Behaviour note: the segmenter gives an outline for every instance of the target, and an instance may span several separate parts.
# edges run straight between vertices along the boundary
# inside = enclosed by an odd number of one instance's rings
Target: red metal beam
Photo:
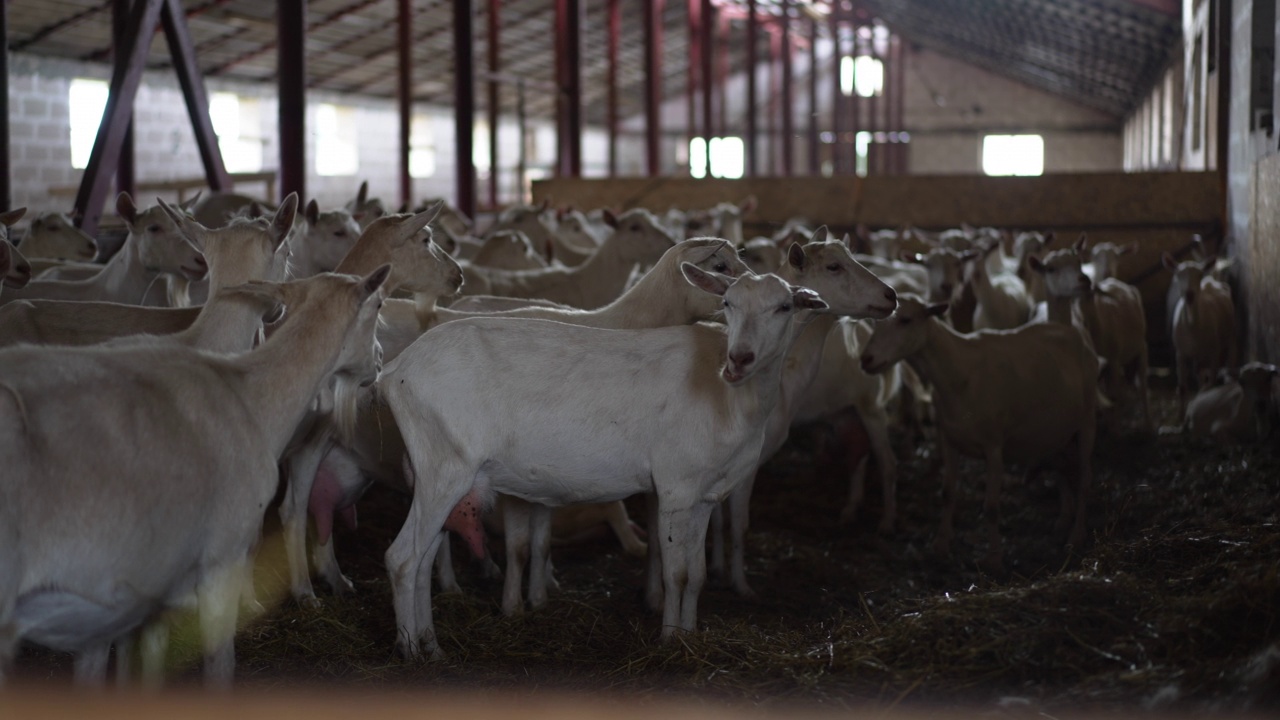
[[[818,118],[819,114],[817,58],[818,26],[817,21],[811,18],[809,24],[808,68],[809,72],[808,83],[809,106],[808,123],[808,171],[810,175],[816,176],[821,173],[819,146],[819,133]]]
[[[454,88],[456,187],[458,209],[466,216],[474,219],[476,215],[476,172],[473,155],[475,110],[473,41],[471,0],[453,0],[453,34],[455,61],[455,84]]]
[[[646,166],[649,177],[661,175],[660,149],[661,127],[663,27],[662,19],[665,0],[651,0],[643,3],[645,71],[646,153]]]
[[[582,128],[581,35],[582,6],[579,0],[556,0],[556,69],[559,88],[557,107],[557,126],[559,130],[557,160],[557,175],[564,177],[581,177]]]
[[[209,102],[203,79],[197,64],[192,40],[180,0],[166,0],[161,16],[175,71],[180,84],[209,187],[214,191],[227,192],[233,188],[225,167],[209,113]]]
[[[748,14],[746,37],[747,91],[745,134],[746,173],[750,178],[759,175],[758,149],[757,96],[757,50],[759,31],[759,20],[756,0],[747,0]]]
[[[707,175],[710,176],[710,143],[715,134],[714,123],[713,95],[714,89],[714,43],[715,11],[710,0],[701,0],[699,33],[701,49],[700,59],[701,101],[702,126],[701,133],[707,143],[708,155]]]
[[[185,15],[188,20],[203,14],[215,7],[226,4],[233,0],[210,0],[203,4],[186,11]],[[92,61],[101,61],[110,57],[118,41],[113,37],[112,46],[99,49],[81,56],[81,60]],[[197,46],[197,55],[202,54],[211,45],[216,46],[224,42],[225,35],[208,44]],[[242,27],[229,35],[237,35],[246,29]],[[113,9],[113,18],[119,12]],[[128,2],[128,0],[113,0],[117,2]]]
[[[9,72],[8,67],[9,53],[7,40],[8,32],[7,2],[0,2],[0,37],[5,40],[3,47],[0,47],[0,211],[11,209],[12,201],[9,114]]]
[[[793,73],[792,48],[790,33],[790,24],[791,0],[782,0],[781,4],[782,12],[780,26],[780,42],[782,85],[781,111],[782,154],[782,175],[789,177],[794,171]]]
[[[833,143],[831,151],[833,176],[839,176],[847,172],[844,138],[845,126],[845,100],[842,90],[840,74],[841,60],[843,54],[841,36],[841,7],[840,0],[833,0],[829,16],[829,26],[833,45],[831,62],[832,90],[831,98],[832,128]]]
[[[779,64],[781,53],[781,35],[770,27],[769,38],[769,100],[767,104],[767,124],[766,135],[769,141],[768,166],[768,171],[770,175],[776,176],[781,174],[779,170],[779,153],[778,100],[781,94],[781,84]]]
[[[702,0],[686,0],[687,23],[689,58],[686,70],[686,102],[687,120],[686,133],[688,141],[699,135],[697,116],[698,111],[697,92],[699,85],[699,75],[702,69],[702,56],[703,52],[701,26],[702,16]]]
[[[488,200],[490,207],[497,208],[498,202],[499,155],[498,145],[500,85],[492,78],[500,72],[500,16],[501,0],[488,0],[487,15],[487,51],[488,69],[491,76],[486,85],[487,94],[486,115],[488,126],[488,140],[489,151]]]
[[[121,149],[116,171],[116,188],[118,192],[126,192],[136,198],[136,174],[133,124],[130,116],[122,141]],[[113,48],[124,48],[128,32],[128,19],[133,0],[113,0],[112,12],[113,30]]]
[[[399,179],[399,191],[401,204],[412,207],[412,179],[410,170],[412,115],[412,37],[413,21],[411,0],[397,0],[397,49],[398,53],[397,100],[399,123],[398,173]]]
[[[616,177],[618,173],[618,147],[619,125],[618,98],[618,62],[621,27],[621,11],[620,0],[607,0],[607,76],[606,80],[607,102],[606,110],[608,134],[608,177]]]
[[[901,175],[908,173],[908,153],[909,145],[903,141],[903,137],[906,133],[905,118],[905,78],[906,74],[905,53],[905,41],[896,34],[893,39],[894,64],[897,68],[894,99],[895,115],[894,129],[899,133],[899,143],[895,146],[898,150],[895,154],[896,165],[893,173]]]
[[[718,105],[717,114],[717,136],[729,136],[728,121],[728,83],[730,75],[730,36],[731,26],[730,19],[722,9],[717,12],[717,36],[715,41],[716,57],[716,85],[719,90],[717,101]]]
[[[861,114],[862,97],[856,92],[856,83],[849,98],[851,123],[849,128],[850,154],[851,163],[849,167],[850,174],[857,175],[858,165],[858,146],[857,135],[863,130]],[[862,51],[861,20],[858,13],[859,0],[851,0],[851,8],[849,16],[851,20],[852,34],[851,47],[849,55],[856,60]]]
[[[280,0],[277,4],[278,94],[278,121],[280,148],[280,185],[282,198],[295,191],[300,199],[306,199],[306,155],[305,150],[306,128],[305,118],[306,108],[306,0]]]
[[[29,37],[24,40],[13,43],[10,50],[21,51],[55,33],[90,19],[94,16],[111,8],[115,0],[104,0],[101,4],[86,9],[37,30]]]
[[[339,21],[343,18],[356,13],[370,6],[383,2],[383,0],[363,0],[352,5],[348,6],[329,14],[306,27],[308,33],[327,26]],[[276,43],[266,43],[228,61],[209,70],[208,74],[219,74],[236,65],[267,53],[278,48],[278,38]],[[362,39],[371,35],[383,32],[398,24],[398,20],[392,20],[348,40]]]
[[[101,215],[109,184],[108,179],[117,166],[124,135],[132,114],[132,107],[140,83],[154,30],[166,0],[139,0],[135,5],[128,21],[128,36],[114,64],[109,94],[95,141],[75,202],[75,209],[80,219],[80,227],[90,235],[94,235]]]

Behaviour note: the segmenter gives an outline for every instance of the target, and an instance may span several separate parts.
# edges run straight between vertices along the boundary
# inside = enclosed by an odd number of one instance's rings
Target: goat
[[[972,319],[973,330],[994,329],[1012,329],[1024,324],[1029,320],[1034,308],[1023,281],[1000,265],[1000,272],[992,273],[990,264],[983,259],[977,259],[969,264],[968,281],[972,288],[976,301]],[[986,258],[999,257],[999,244],[993,244],[983,253]]]
[[[1174,283],[1183,289],[1174,309],[1172,335],[1176,356],[1178,385],[1179,417],[1185,414],[1186,395],[1194,375],[1202,387],[1207,385],[1208,379],[1220,369],[1236,366],[1238,353],[1236,319],[1230,290],[1225,284],[1210,275],[1215,263],[1213,258],[1200,262],[1177,263],[1170,253],[1163,253],[1162,264],[1174,273]]]
[[[681,268],[691,283],[723,298],[728,332],[702,325],[631,331],[601,330],[545,321],[489,318],[459,320],[431,330],[390,363],[378,388],[406,439],[414,496],[407,521],[385,557],[393,588],[399,651],[407,657],[440,655],[432,620],[429,576],[422,571],[436,554],[445,520],[465,497],[486,503],[496,491],[548,506],[617,500],[639,492],[657,495],[650,511],[650,565],[660,560],[665,598],[662,636],[695,629],[697,599],[704,581],[706,524],[713,507],[756,468],[766,420],[777,398],[782,367],[799,310],[826,308],[818,295],[771,276],[745,276],[734,281],[686,265]],[[567,368],[563,347],[577,348]],[[561,371],[547,374],[552,358]],[[531,573],[544,570],[534,562]]]
[[[57,212],[46,212],[33,218],[22,241],[24,254],[29,258],[51,258],[65,260],[93,261],[98,251],[96,241],[78,229],[65,214]]]
[[[1137,243],[1128,243],[1121,245],[1109,242],[1102,242],[1092,246],[1084,254],[1089,264],[1085,266],[1085,273],[1089,275],[1092,268],[1091,279],[1096,283],[1111,278],[1117,278],[1121,257],[1137,252]]]
[[[209,286],[214,296],[204,314],[201,307],[181,308],[156,308],[101,302],[50,300],[25,300],[0,306],[0,346],[28,343],[50,345],[93,345],[130,334],[169,335],[188,331],[196,322],[200,325],[189,334],[212,339],[203,348],[222,351],[247,350],[260,322],[261,313],[245,306],[243,299],[217,299],[218,291],[253,280],[284,281],[289,248],[286,244],[297,206],[296,194],[290,194],[271,221],[240,221],[216,230],[207,229],[171,206],[168,211],[180,234],[204,249],[209,269]]]
[[[11,665],[16,644],[25,639],[57,649],[78,652],[76,675],[81,682],[99,680],[105,668],[107,644],[196,591],[199,601],[208,683],[229,684],[234,668],[233,637],[242,566],[258,536],[263,512],[278,484],[276,461],[320,384],[333,373],[345,373],[366,384],[379,374],[373,335],[380,287],[390,271],[385,267],[364,278],[330,275],[287,285],[249,284],[237,291],[264,296],[291,307],[291,319],[258,351],[229,359],[162,342],[107,348],[11,348],[0,354],[0,455],[6,471],[0,490],[0,674]]]
[[[484,281],[471,288],[463,287],[467,293],[538,298],[559,302],[584,309],[598,308],[617,298],[622,293],[633,265],[654,263],[676,241],[650,212],[641,209],[627,211],[617,218],[618,226],[613,235],[583,264],[574,268],[550,267],[542,270],[510,271],[491,270],[485,273]]]
[[[368,228],[371,223],[388,213],[387,208],[379,198],[369,198],[368,193],[368,180],[361,183],[355,198],[348,202],[344,207],[359,225],[362,231]]]
[[[1253,362],[1245,364],[1227,383],[1203,389],[1187,404],[1184,425],[1189,432],[1225,443],[1264,439],[1267,435],[1268,406],[1272,396],[1272,384],[1278,373],[1275,365]]]
[[[535,251],[529,239],[523,232],[504,230],[491,233],[470,260],[472,264],[489,268],[507,270],[534,270],[548,267],[548,263],[543,256]],[[475,275],[466,273],[467,266],[464,266],[464,276]]]
[[[932,303],[949,303],[948,320],[960,333],[972,331],[972,320],[976,302],[972,289],[965,281],[964,273],[965,264],[979,256],[978,250],[958,250],[942,247],[936,247],[924,254],[910,253],[903,256],[904,261],[923,265],[926,269],[928,280],[928,301]]]
[[[1096,433],[1098,359],[1077,330],[1057,323],[1030,324],[1011,331],[984,331],[967,335],[958,333],[937,319],[946,312],[946,303],[927,305],[917,298],[900,298],[896,316],[877,324],[860,357],[866,372],[881,372],[903,359],[932,387],[939,443],[943,460],[946,507],[933,548],[943,554],[949,553],[957,495],[958,454],[982,458],[988,463],[984,507],[990,548],[982,565],[996,574],[1003,573],[999,504],[1005,462],[1036,462],[1058,452],[1075,440],[1079,458],[1079,479],[1061,483],[1062,509],[1057,528],[1061,531],[1071,526],[1069,542],[1078,548],[1085,540],[1085,512],[1092,475],[1091,460]]]
[[[35,298],[70,300],[97,300],[137,304],[142,304],[148,289],[161,273],[180,274],[193,281],[204,276],[207,270],[206,262],[198,249],[179,235],[171,219],[158,206],[139,213],[128,193],[121,193],[117,200],[117,209],[130,228],[129,235],[120,251],[93,277],[81,281],[34,280],[22,290],[9,293],[0,299],[0,304],[20,299]]]
[[[369,223],[362,225],[356,222],[351,213],[344,209],[322,212],[314,198],[306,206],[304,216],[306,222],[301,241],[296,244],[291,262],[294,276],[300,278],[307,277],[324,272],[333,272],[355,244]]]
[[[499,317],[554,320],[582,326],[602,328],[637,329],[682,325],[709,318],[720,312],[720,300],[689,285],[679,271],[685,263],[720,274],[739,275],[747,271],[726,241],[713,238],[699,238],[679,243],[666,253],[644,279],[616,301],[594,311],[529,307],[495,314]],[[356,437],[350,448],[363,472],[374,480],[402,489],[408,487],[398,463],[387,464],[384,459],[396,454],[386,449],[404,446],[393,418],[386,417],[379,405],[371,402],[360,407],[366,418],[357,424]],[[379,335],[386,361],[391,362],[423,332],[438,324],[477,316],[435,309],[431,293],[418,293],[417,307],[406,301],[391,300],[382,308],[386,327],[380,328]],[[330,512],[358,499],[368,484],[360,475],[335,470],[326,478],[338,486],[326,492],[343,499]],[[322,542],[317,550],[322,574],[331,580],[342,577],[332,553],[332,546]],[[545,593],[545,584],[531,587],[530,595],[536,607]],[[286,528],[298,526],[289,523],[306,523],[296,515],[306,509],[294,505],[292,519],[284,521]],[[515,598],[506,602],[508,612],[514,612],[519,599],[519,576],[516,576]],[[295,595],[310,589],[306,579],[295,577]],[[524,540],[514,531],[510,539],[516,546]],[[541,563],[546,551],[539,551],[533,561]],[[317,524],[330,523],[329,518],[319,518]],[[323,509],[312,506],[313,516]]]

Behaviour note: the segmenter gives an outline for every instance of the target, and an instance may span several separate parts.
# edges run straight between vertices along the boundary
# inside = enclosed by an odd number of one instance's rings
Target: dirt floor
[[[278,542],[269,539],[257,574],[270,611],[243,631],[237,642],[237,682],[250,688],[369,687],[512,691],[557,690],[781,708],[981,707],[1031,711],[1272,710],[1280,707],[1280,455],[1275,444],[1229,448],[1176,435],[1154,436],[1131,429],[1136,416],[1113,418],[1100,437],[1087,547],[1068,555],[1051,531],[1059,507],[1056,480],[1073,466],[1066,461],[1003,493],[1005,559],[1010,577],[994,579],[976,569],[987,545],[981,522],[981,464],[967,464],[952,558],[936,557],[929,548],[941,510],[934,445],[899,432],[901,529],[889,538],[878,537],[880,490],[870,481],[866,509],[853,525],[837,522],[846,492],[845,470],[815,453],[820,430],[804,429],[770,462],[756,490],[748,548],[748,573],[757,596],[746,600],[721,585],[703,591],[698,632],[661,644],[658,617],[646,610],[641,596],[643,565],[609,540],[554,552],[561,590],[544,609],[507,619],[499,611],[500,581],[483,580],[474,565],[458,561],[464,595],[435,595],[435,620],[447,658],[443,663],[403,662],[394,653],[395,626],[382,558],[404,515],[404,498],[374,489],[362,506],[359,532],[339,531],[339,559],[359,594],[344,600],[325,595],[322,609],[304,609],[282,596],[283,568]],[[33,679],[68,676],[68,657],[28,649],[18,661],[20,676]],[[180,685],[198,682],[194,632],[180,629],[172,654]],[[1172,393],[1165,386],[1157,390],[1157,410],[1167,419],[1173,416]]]

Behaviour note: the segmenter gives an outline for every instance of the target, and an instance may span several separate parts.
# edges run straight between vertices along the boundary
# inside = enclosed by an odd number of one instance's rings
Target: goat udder
[[[455,533],[461,537],[476,558],[481,559],[485,557],[485,537],[482,521],[482,505],[475,491],[467,494],[450,513],[444,525],[444,529]]]

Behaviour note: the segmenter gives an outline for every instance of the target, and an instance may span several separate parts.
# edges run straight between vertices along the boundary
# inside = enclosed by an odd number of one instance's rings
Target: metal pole
[[[832,152],[832,175],[837,176],[847,173],[844,138],[845,126],[844,112],[845,102],[841,83],[842,45],[840,33],[841,0],[836,0],[832,4],[829,19],[830,32],[832,37],[832,61],[831,65],[832,85],[831,106],[832,118],[831,122],[833,139]]]
[[[895,116],[893,128],[898,133],[899,141],[896,145],[894,174],[907,174],[908,146],[902,137],[906,134],[905,121],[905,77],[906,73],[905,56],[905,43],[900,36],[894,35],[893,40],[893,53],[895,70],[895,89],[894,100]]]
[[[412,15],[411,0],[397,0],[398,16],[397,39],[398,63],[398,75],[397,94],[399,117],[399,191],[401,204],[412,207],[412,180],[410,170],[412,116]]]
[[[794,129],[792,108],[793,100],[793,84],[792,47],[790,35],[790,22],[791,0],[782,0],[781,7],[782,11],[780,32],[781,36],[780,52],[781,56],[782,94],[781,106],[782,174],[788,177],[794,173]]]
[[[195,46],[186,21],[185,10],[180,0],[166,0],[161,17],[175,72],[178,78],[209,188],[219,192],[231,192],[232,184],[223,161],[218,140],[213,128],[209,110],[209,101],[201,72],[196,61]]]
[[[769,175],[779,175],[778,120],[778,99],[781,92],[781,88],[779,64],[781,40],[780,35],[775,28],[771,28],[769,34],[770,47],[769,60],[769,80],[770,96],[767,105],[767,134],[769,145]]]
[[[606,83],[607,87],[608,165],[608,177],[616,177],[618,173],[618,145],[619,127],[617,81],[618,60],[621,28],[621,11],[620,0],[608,0],[607,7],[607,50],[608,62]]]
[[[861,112],[862,97],[857,93],[856,78],[856,61],[862,49],[861,22],[858,16],[858,0],[852,0],[852,43],[850,55],[854,64],[854,77],[853,90],[850,96],[851,116],[850,132],[852,145],[850,155],[851,159],[850,174],[857,174],[858,168],[858,135],[862,131]]]
[[[563,177],[581,177],[582,122],[581,117],[581,5],[579,0],[556,0],[556,66],[558,90],[557,114],[558,142],[557,174]]]
[[[474,69],[471,0],[453,0],[455,72],[455,143],[456,189],[458,208],[467,217],[476,219],[476,171],[474,163],[474,130],[475,112]]]
[[[12,200],[9,114],[9,76],[8,59],[9,51],[8,34],[7,1],[0,1],[0,37],[3,41],[3,48],[0,48],[0,96],[0,168],[0,210],[11,210]]]
[[[519,141],[519,148],[517,156],[517,168],[516,168],[518,188],[517,196],[522,203],[527,199],[525,187],[527,172],[527,121],[525,87],[525,83],[522,79],[517,81],[517,117]]]
[[[647,171],[649,176],[661,175],[660,151],[662,82],[662,61],[661,52],[663,44],[662,38],[663,28],[662,21],[664,0],[650,0],[643,3],[645,32],[644,40],[645,66],[646,120],[646,149]]]
[[[718,35],[716,40],[717,62],[716,84],[719,89],[717,101],[718,105],[717,118],[717,134],[723,137],[729,135],[728,122],[728,94],[727,87],[730,74],[730,20],[727,14],[719,14],[717,26]]]
[[[810,175],[817,176],[821,172],[819,146],[817,60],[818,24],[817,20],[809,19],[809,39],[808,66],[809,73],[808,84],[809,106],[808,129],[808,171]]]
[[[491,78],[487,84],[487,99],[486,114],[488,126],[489,161],[488,192],[488,201],[491,208],[496,208],[498,204],[499,157],[498,143],[499,137],[498,131],[500,91],[499,84]],[[492,76],[500,72],[500,14],[501,0],[489,0],[487,21],[488,41],[488,69]]]
[[[756,177],[759,173],[758,151],[757,94],[757,52],[759,25],[756,0],[748,0],[748,18],[746,36],[747,92],[745,134],[746,155],[747,165],[746,169],[748,177]]]
[[[305,58],[306,0],[279,0],[278,5],[278,117],[280,148],[280,184],[282,197],[296,191],[300,199],[306,199],[306,157],[305,150],[306,128],[305,118],[306,106],[306,62]]]
[[[702,0],[686,0],[689,56],[686,75],[686,107],[687,113],[686,144],[699,134],[697,119],[697,89],[699,85],[698,76],[702,68],[702,59],[703,49],[702,44],[701,21]],[[709,141],[708,137],[703,141]]]
[[[135,153],[134,144],[134,126],[131,116],[125,129],[116,170],[116,192],[127,192],[132,197],[137,198]],[[112,7],[113,49],[117,50],[125,46],[128,30],[128,20],[133,0],[114,0]],[[7,123],[7,112],[4,119]],[[7,1],[3,5],[7,6]]]
[[[708,157],[707,174],[710,177],[710,142],[715,133],[713,105],[714,49],[713,44],[715,21],[715,13],[710,0],[701,0],[700,27],[701,42],[700,69],[702,99],[702,134],[707,144]]]

